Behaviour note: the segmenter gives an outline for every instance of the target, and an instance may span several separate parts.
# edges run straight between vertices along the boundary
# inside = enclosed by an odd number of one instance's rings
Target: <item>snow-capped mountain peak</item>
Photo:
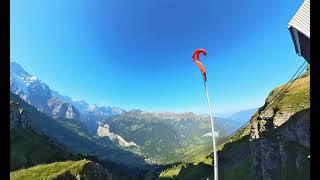
[[[91,105],[89,105],[88,108],[89,113],[90,112],[94,111],[98,109],[98,106],[95,104]]]
[[[24,100],[30,104],[34,106],[40,111],[48,114],[54,116],[64,116],[67,118],[77,118],[80,120],[94,122],[114,115],[123,113],[124,109],[113,107],[114,108],[102,106],[100,108],[97,104],[90,105],[84,100],[74,100],[68,96],[62,95],[57,91],[50,89],[48,85],[41,81],[37,76],[31,75],[22,68],[19,64],[15,62],[10,62],[10,91],[18,95]]]
[[[10,65],[10,90],[14,93],[18,95],[27,102],[31,104],[37,108],[41,111],[45,111],[47,108],[46,104],[48,100],[52,97],[51,92],[49,86],[42,82],[35,76],[33,76],[26,72],[19,64],[15,62],[11,62]]]
[[[10,72],[11,72],[18,76],[29,76],[31,75],[27,73],[18,63],[14,62],[10,62]]]

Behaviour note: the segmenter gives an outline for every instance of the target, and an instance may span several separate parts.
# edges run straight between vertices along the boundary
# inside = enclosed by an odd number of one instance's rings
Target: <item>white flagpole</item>
[[[212,115],[210,102],[207,88],[205,80],[204,83],[206,94],[207,100],[209,111],[210,118],[211,122],[212,135],[213,149],[213,156],[214,160],[213,164],[214,168],[214,180],[218,180],[218,160],[216,146],[214,126],[213,121],[213,117]]]

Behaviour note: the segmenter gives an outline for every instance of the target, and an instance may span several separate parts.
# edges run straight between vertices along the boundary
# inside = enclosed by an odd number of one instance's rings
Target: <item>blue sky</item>
[[[219,113],[244,109],[261,106],[269,92],[275,87],[287,81],[304,60],[295,54],[294,47],[287,27],[288,23],[303,1],[281,0],[260,1],[250,0],[233,1],[201,0],[194,1],[186,0],[134,0],[95,0],[91,1],[83,0],[66,1],[62,0],[43,0],[15,1],[11,0],[10,19],[11,60],[19,63],[29,72],[37,76],[52,88],[73,98],[80,99],[100,105],[120,106],[126,109],[138,108],[149,111],[167,111],[207,113],[205,94],[200,72],[191,59],[193,51],[198,48],[206,49],[208,56],[201,59],[207,70],[209,93],[211,97],[214,112]]]

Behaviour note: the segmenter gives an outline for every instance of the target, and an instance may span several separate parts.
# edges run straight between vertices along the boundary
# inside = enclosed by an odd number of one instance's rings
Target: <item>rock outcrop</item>
[[[106,169],[102,167],[98,164],[91,161],[82,160],[86,162],[84,163],[83,164],[81,170],[77,171],[78,172],[66,171],[52,179],[57,180],[110,180],[115,179],[111,176],[113,175]]]
[[[127,142],[124,138],[119,135],[115,134],[111,132],[110,133],[109,126],[108,124],[104,124],[103,127],[99,122],[99,126],[97,130],[97,135],[101,137],[108,137],[110,140],[115,142],[119,144],[120,146],[125,147],[131,147],[129,146],[140,147],[137,144],[131,141],[132,142]]]
[[[68,119],[78,119],[79,117],[79,113],[75,108],[74,106],[69,103],[67,103],[61,100],[55,98],[51,98],[48,102],[48,104],[51,110],[51,115],[53,116],[64,117]]]

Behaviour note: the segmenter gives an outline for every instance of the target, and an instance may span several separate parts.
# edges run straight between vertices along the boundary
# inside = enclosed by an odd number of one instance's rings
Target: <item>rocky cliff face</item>
[[[260,133],[262,135],[257,139],[253,140],[250,144],[251,152],[253,156],[253,162],[255,177],[262,179],[289,179],[293,177],[300,179],[309,179],[309,173],[310,162],[308,157],[310,153],[310,113],[309,108],[298,112],[293,115],[279,128],[271,131],[270,132]]]
[[[110,132],[108,123],[103,125],[103,127],[100,123],[99,126],[97,130],[97,135],[101,137],[108,137],[111,141],[115,142],[119,145],[123,147],[128,147],[132,146],[136,147],[140,148],[139,147],[136,143],[131,141],[132,142],[127,142],[124,138],[119,135],[115,134],[111,132]]]
[[[288,179],[292,178],[305,179],[309,179],[309,170],[310,162],[308,158],[310,151],[310,97],[309,93],[310,89],[310,78],[308,70],[305,75],[293,81],[291,87],[276,101],[272,104],[274,98],[284,86],[281,86],[272,91],[267,98],[266,103],[254,116],[251,120],[250,148],[253,159],[253,169],[254,177],[265,180],[272,179]],[[265,108],[269,106],[271,108]]]
[[[82,170],[77,177],[78,177],[78,179],[90,180],[92,179],[99,180],[103,180],[108,179],[112,180],[112,174],[106,169],[102,167],[98,164],[93,162],[89,162],[85,164]]]
[[[75,108],[74,106],[69,103],[66,102],[55,98],[51,98],[48,102],[48,104],[51,110],[50,114],[53,116],[64,117],[68,119],[78,119],[79,117],[79,113]]]

